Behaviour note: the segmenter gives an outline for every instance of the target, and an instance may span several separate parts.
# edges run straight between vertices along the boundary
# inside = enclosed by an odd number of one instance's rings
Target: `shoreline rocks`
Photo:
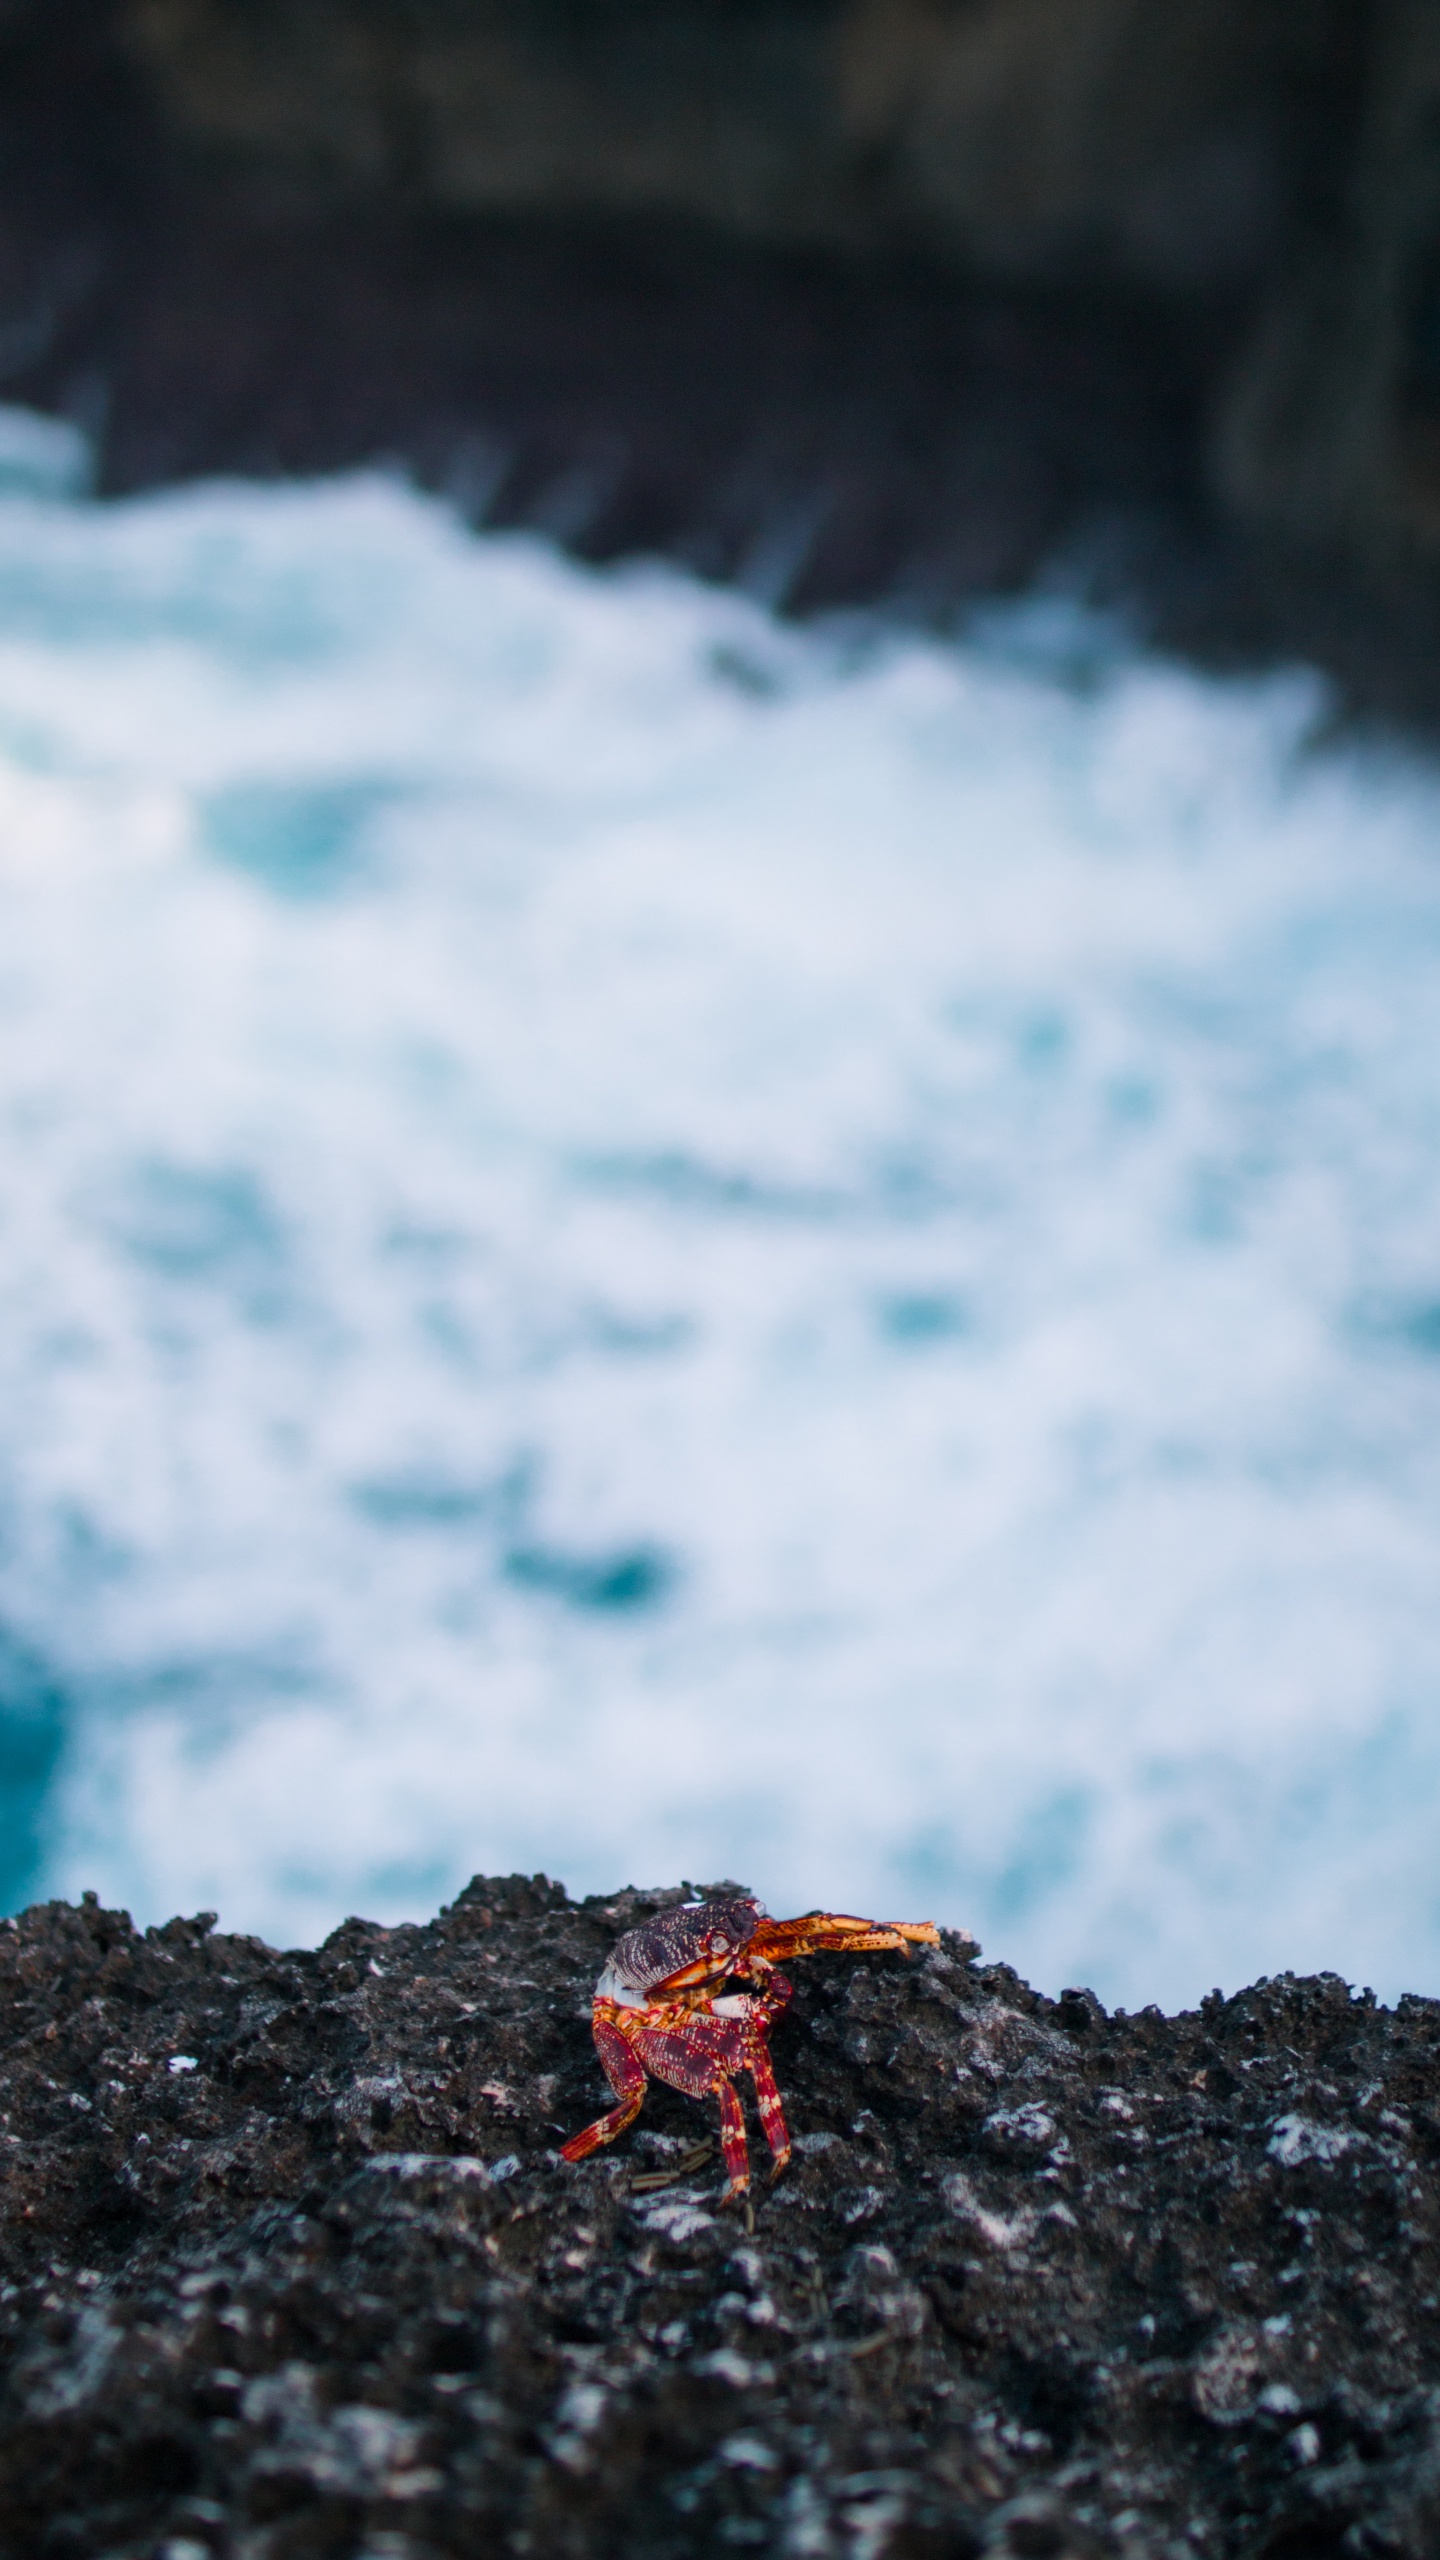
[[[0,395],[72,416],[96,439],[101,489],[115,494],[215,472],[302,473],[390,461],[451,496],[478,523],[535,526],[597,561],[655,551],[800,613],[854,606],[934,621],[1047,573],[1132,612],[1147,635],[1220,666],[1312,655],[1358,707],[1432,724],[1440,710],[1440,60],[1427,13],[1401,0],[1260,0],[743,0],[601,0],[581,11],[547,0],[0,0]]]
[[[1,2551],[79,2560],[320,2560],[515,2551],[581,2560],[754,2551],[886,2560],[1206,2553],[1258,2560],[1431,2553],[1440,2529],[1440,2001],[1408,1998],[1387,2011],[1334,1978],[1277,1978],[1182,2017],[1108,2015],[1088,1992],[1047,2000],[954,1935],[921,1959],[812,1960],[774,2047],[797,2157],[783,2182],[756,2185],[753,2221],[721,2206],[708,2111],[657,2087],[631,2136],[576,2170],[556,2155],[604,2096],[587,2029],[589,1991],[612,1940],[675,1895],[626,1893],[575,1904],[544,1878],[479,1879],[425,1927],[346,1922],[320,1949],[281,1953],[196,1918],[141,1932],[95,1903],[43,1905],[0,1927]]]

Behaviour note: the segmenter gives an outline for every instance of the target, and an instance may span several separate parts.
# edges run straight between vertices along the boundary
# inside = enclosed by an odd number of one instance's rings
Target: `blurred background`
[[[93,1886],[148,1921],[200,1905],[280,1940],[429,1911],[477,1869],[545,1868],[579,1890],[732,1873],[770,1900],[961,1922],[1041,1984],[1170,2005],[1286,1967],[1429,1991],[1440,1972],[1440,767],[1440,16],[1414,0],[378,0],[0,0],[0,1905]]]

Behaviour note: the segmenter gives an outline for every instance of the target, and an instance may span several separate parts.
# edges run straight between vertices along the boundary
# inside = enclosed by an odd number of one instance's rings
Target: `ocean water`
[[[595,576],[527,538],[482,538],[382,475],[280,489],[217,485],[99,508],[73,439],[9,412],[0,440],[0,1902],[93,1886],[148,1920],[203,1906],[283,1941],[312,1940],[347,1912],[421,1916],[477,1869],[546,1868],[576,1889],[734,1874],[786,1911],[816,1904],[964,1923],[1044,1986],[1171,2003],[1281,1967],[1333,1967],[1386,1993],[1440,1985],[1440,779],[1415,754],[1331,737],[1314,677],[1215,683],[1143,654],[1054,598],[994,616],[961,644],[781,629],[760,608],[652,568]]]

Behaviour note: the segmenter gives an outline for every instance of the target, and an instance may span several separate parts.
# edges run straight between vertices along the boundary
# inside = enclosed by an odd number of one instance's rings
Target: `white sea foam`
[[[1440,782],[1405,757],[1316,742],[1322,694],[1306,677],[1222,686],[1118,650],[1080,682],[1057,674],[1035,609],[966,648],[805,639],[668,573],[586,574],[526,539],[473,540],[439,509],[376,476],[305,489],[214,488],[100,509],[80,498],[76,456],[12,420],[0,447],[0,1602],[17,1802],[36,1803],[46,1889],[97,1887],[149,1919],[202,1904],[282,1939],[426,1909],[475,1869],[548,1868],[575,1887],[735,1873],[781,1908],[819,1903],[965,1922],[1042,1982],[1167,2001],[1287,1965],[1436,1988],[1440,1653]]]

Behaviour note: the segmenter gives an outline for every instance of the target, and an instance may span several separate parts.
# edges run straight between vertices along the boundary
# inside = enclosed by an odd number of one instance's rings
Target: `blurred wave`
[[[1416,758],[1327,737],[1325,694],[1307,675],[1222,685],[1176,670],[1051,597],[995,615],[955,646],[842,629],[805,637],[668,571],[583,572],[528,537],[483,538],[383,476],[92,505],[76,440],[14,413],[0,419],[0,1871],[8,1899],[93,1885],[150,1918],[197,1904],[281,1938],[423,1908],[478,1868],[546,1867],[577,1887],[734,1872],[781,1905],[834,1904],[965,1921],[1042,1982],[1170,2001],[1290,1963],[1424,1989],[1440,1963],[1432,1836],[1440,1759],[1440,1051],[1440,783]]]

